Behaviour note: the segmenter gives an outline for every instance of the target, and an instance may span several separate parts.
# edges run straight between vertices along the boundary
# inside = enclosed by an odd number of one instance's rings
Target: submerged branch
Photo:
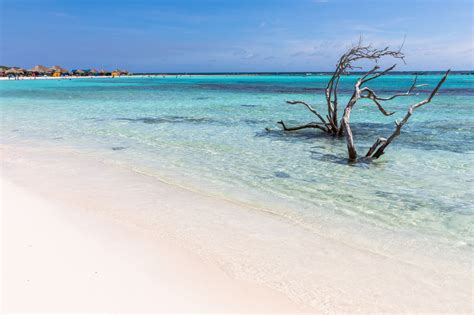
[[[315,123],[310,123],[303,125],[292,127],[287,127],[285,123],[282,121],[278,121],[280,122],[276,122],[282,126],[284,131],[295,131],[303,129],[318,129],[328,132],[327,128],[319,124]]]
[[[368,151],[365,156],[368,157],[370,157],[373,153],[379,146],[387,141],[387,139],[380,137],[376,140],[376,141],[371,147]]]

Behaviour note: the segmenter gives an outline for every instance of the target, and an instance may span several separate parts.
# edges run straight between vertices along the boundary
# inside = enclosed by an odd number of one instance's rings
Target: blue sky
[[[473,69],[473,0],[413,0],[409,1],[341,0],[200,0],[153,1],[149,0],[0,0],[1,28],[0,64],[16,65],[29,68],[37,64],[51,65],[58,64],[70,68],[123,68],[133,71],[184,72],[255,71],[331,71],[339,55],[362,35],[364,42],[380,46],[399,46],[405,37],[406,65],[400,65],[399,70],[442,70],[448,68],[462,70]]]

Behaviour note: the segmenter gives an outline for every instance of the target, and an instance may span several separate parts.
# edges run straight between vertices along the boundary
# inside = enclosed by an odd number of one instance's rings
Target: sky
[[[356,1],[342,0],[162,0],[0,0],[0,64],[30,68],[38,64],[49,66],[58,65],[68,68],[126,69],[133,72],[244,72],[329,71],[333,69],[339,56],[361,37],[365,43],[380,47],[390,46],[397,48],[404,42],[403,50],[406,55],[406,64],[400,63],[396,70],[470,70],[474,69],[473,30],[473,0],[360,0]]]

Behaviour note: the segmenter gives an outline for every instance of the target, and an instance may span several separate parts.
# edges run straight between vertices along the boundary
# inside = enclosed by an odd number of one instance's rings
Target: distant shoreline
[[[137,77],[161,77],[164,75],[129,75],[119,76],[104,75],[100,76],[67,76],[57,77],[49,76],[33,77],[29,76],[9,77],[0,77],[0,81],[12,81],[33,80],[60,80],[83,79],[96,79],[107,78],[112,79],[110,78]]]
[[[132,75],[164,75],[168,76],[185,75],[198,76],[213,75],[217,76],[222,75],[244,75],[248,76],[269,75],[309,76],[314,75],[314,76],[321,75],[332,75],[334,71],[311,71],[289,72],[281,72],[275,71],[277,72],[180,72],[172,73],[174,72],[158,73],[147,73],[137,72]],[[405,75],[409,74],[416,75],[423,75],[444,74],[445,70],[428,71],[420,70],[414,71],[391,71],[390,74],[393,75]],[[450,72],[455,74],[474,75],[474,70],[458,70]],[[354,71],[349,73],[349,75],[354,75],[365,74],[367,71]]]
[[[110,75],[90,76],[63,76],[59,77],[49,76],[38,76],[34,77],[30,76],[6,77],[0,77],[0,81],[36,80],[59,80],[82,79],[117,78],[126,78],[130,77],[139,78],[149,78],[184,77],[215,76],[272,76],[276,75],[287,76],[323,76],[332,75],[332,72],[210,72],[208,73],[139,73],[127,75],[115,76]],[[396,72],[392,72],[391,75],[431,75],[442,74],[444,71],[400,71]],[[462,70],[458,71],[452,71],[452,74],[465,75],[474,75],[474,70]],[[358,75],[363,74],[366,72],[353,72],[347,75]]]

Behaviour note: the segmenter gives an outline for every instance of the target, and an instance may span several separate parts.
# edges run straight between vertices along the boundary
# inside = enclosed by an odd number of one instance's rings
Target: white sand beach
[[[117,76],[114,77],[110,75],[90,76],[76,76],[76,75],[56,77],[50,76],[25,76],[11,77],[3,76],[5,77],[0,77],[0,81],[11,81],[34,80],[60,80],[83,79],[107,79],[125,77],[136,77],[140,78],[145,77],[153,77],[155,78],[166,77],[170,75],[158,75],[154,74],[152,75],[139,75]],[[176,76],[171,76],[174,77]]]
[[[14,312],[150,312],[192,312],[230,311],[234,312],[295,311],[299,309],[285,297],[266,288],[231,279],[215,266],[202,261],[196,256],[171,243],[157,238],[139,229],[117,224],[72,212],[74,207],[62,208],[6,180],[2,180],[3,208],[3,236],[3,312]]]
[[[4,145],[1,149],[2,169],[2,312],[281,312],[286,313],[305,312],[318,313],[347,312],[370,313],[472,313],[472,264],[451,264],[442,257],[436,262],[424,256],[392,257],[354,247],[326,237],[314,235],[310,238],[295,226],[275,216],[259,212],[234,203],[165,183],[116,165],[109,165],[77,151]],[[298,284],[288,285],[295,277]]]
[[[62,76],[58,77],[50,76],[20,76],[16,77],[0,76],[0,81],[20,81],[27,80],[25,81],[36,80],[54,80],[58,81],[78,79],[104,79],[127,78],[169,78],[192,77],[216,77],[229,76],[229,74],[225,73],[220,74],[216,73],[210,74],[203,73],[185,74],[177,74],[167,73],[163,74],[151,73],[149,74],[133,74],[116,76],[108,75],[85,75],[81,76],[75,75]],[[252,77],[257,76],[260,74],[244,73],[231,74],[234,75],[238,75],[244,77]]]
[[[75,200],[66,200],[54,196],[62,192],[43,193],[34,188],[48,180],[43,172],[24,177],[27,173],[19,174],[15,171],[5,178],[3,174],[1,179],[2,295],[0,309],[3,313],[99,312],[301,312],[310,309],[299,306],[280,293],[263,286],[231,278],[216,265],[199,257],[170,239],[165,239],[148,230],[96,214],[92,208],[81,206],[81,195]],[[26,179],[31,183],[24,185]]]

